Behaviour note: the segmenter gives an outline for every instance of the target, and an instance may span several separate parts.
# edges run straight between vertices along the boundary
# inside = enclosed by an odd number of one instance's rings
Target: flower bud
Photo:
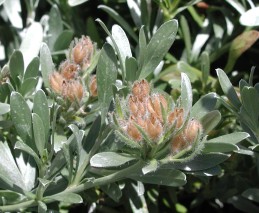
[[[182,133],[178,135],[172,139],[171,143],[171,147],[172,153],[175,153],[173,154],[177,153],[182,150],[186,148],[187,146],[185,139],[183,134]]]
[[[145,80],[144,79],[138,82],[134,83],[132,90],[132,94],[140,100],[138,101],[142,101],[149,95],[150,91],[150,87],[149,83]]]
[[[146,112],[145,102],[140,102],[137,97],[130,95],[128,101],[128,105],[130,113],[136,117],[139,116],[143,116],[147,113]]]
[[[176,128],[180,128],[183,124],[183,122],[184,112],[182,108],[175,108],[173,112],[171,112],[168,116],[168,121],[171,125],[172,124],[175,122],[176,122]]]
[[[167,102],[164,96],[160,94],[156,94],[149,97],[147,105],[148,111],[153,114],[157,114],[156,115],[159,119],[160,121],[164,120],[162,118],[162,111],[161,104],[162,106],[166,112],[168,108],[168,106]]]
[[[72,82],[68,82],[67,86],[64,90],[64,95],[63,95],[64,97],[69,99],[72,102],[76,100],[76,101],[80,101],[82,99],[83,95],[83,88],[82,84],[78,81],[70,81]]]
[[[90,86],[89,87],[91,96],[96,97],[97,97],[98,93],[97,95],[97,82],[96,75],[92,76],[92,77],[90,81]]]
[[[65,81],[64,77],[58,72],[56,72],[52,73],[49,77],[49,80],[50,86],[53,91],[58,94],[62,94],[63,89],[63,85]]]
[[[182,150],[186,148],[191,146],[196,140],[199,133],[200,132],[202,131],[202,126],[198,120],[190,120],[184,130],[178,135],[172,139],[171,144],[171,148],[173,153],[177,153]]]
[[[75,78],[77,74],[79,69],[78,65],[75,64],[70,62],[67,60],[65,61],[61,64],[59,68],[61,75],[65,78],[69,80],[70,79],[71,79]]]
[[[150,116],[148,120],[147,118],[146,124],[147,122],[146,126],[146,130],[147,134],[150,138],[150,139],[154,140],[158,138],[161,134],[163,131],[162,125],[161,124],[158,119],[157,120],[154,116]]]
[[[126,131],[129,136],[134,140],[136,141],[140,141],[142,140],[142,136],[141,134],[135,125],[133,120],[130,120],[127,125],[127,129]]]
[[[87,69],[90,65],[92,56],[94,51],[94,46],[92,42],[89,37],[83,36],[82,37],[75,45],[72,50],[72,59],[74,62],[75,63],[80,65],[83,70]]]
[[[193,120],[189,121],[186,127],[183,132],[185,137],[186,142],[190,144],[192,144],[195,140],[197,137],[199,133],[200,132],[202,131],[202,127],[201,123],[197,120]]]

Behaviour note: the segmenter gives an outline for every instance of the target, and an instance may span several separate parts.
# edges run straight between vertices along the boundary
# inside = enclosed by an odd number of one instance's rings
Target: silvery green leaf
[[[245,132],[236,132],[228,134],[225,135],[210,139],[210,140],[207,141],[209,142],[222,142],[227,143],[236,144],[245,139],[249,137],[249,134]]]
[[[156,184],[160,185],[171,186],[177,187],[175,186],[182,186],[186,184],[186,177],[184,173],[178,170],[171,168],[167,168],[165,169],[160,167],[157,170],[144,175],[137,174],[133,174],[129,177],[135,180],[140,181],[144,183]]]
[[[73,193],[68,193],[70,192],[66,193],[58,194],[46,197],[46,199],[48,198],[53,199],[57,201],[60,201],[66,203],[73,204],[78,203],[82,203],[83,201],[82,197],[80,195]]]
[[[47,140],[46,139],[45,130],[44,126],[45,127],[42,120],[39,116],[38,114],[34,113],[32,115],[33,129],[35,144],[39,153],[42,158],[44,154],[44,150],[46,145]]]
[[[34,57],[38,56],[40,50],[41,44],[43,40],[43,32],[42,25],[38,22],[33,22],[27,30],[25,35],[23,38],[21,43],[20,50],[22,52],[24,59],[25,69]]]
[[[2,115],[8,113],[10,110],[10,105],[5,103],[0,103],[0,115]]]
[[[96,167],[102,168],[117,167],[124,165],[130,162],[131,161],[136,160],[135,158],[129,155],[125,154],[121,154],[113,152],[100,152],[102,153],[98,153],[93,156],[90,161],[91,166]]]
[[[211,111],[215,109],[217,101],[217,98],[216,93],[210,93],[201,97],[194,105],[191,110],[191,114],[190,116],[191,118],[195,118],[199,120],[200,119],[204,116]]]
[[[62,32],[63,31],[63,27],[61,15],[57,6],[55,5],[53,5],[50,11],[49,18],[49,30],[48,45],[51,51],[53,51],[54,47],[54,45],[57,39]]]
[[[40,59],[41,69],[43,80],[44,83],[46,87],[50,87],[49,82],[49,77],[50,75],[53,71],[53,64],[51,55],[50,51],[48,47],[45,43],[43,43],[40,50]]]
[[[102,124],[106,116],[112,100],[113,96],[112,85],[116,82],[117,74],[117,62],[115,54],[113,49],[110,45],[106,43],[103,47],[101,51],[101,53],[97,67],[97,83],[98,99],[100,106],[101,110]]]
[[[181,106],[184,110],[184,117],[186,118],[188,115],[192,107],[192,90],[190,81],[188,77],[185,73],[181,73]]]
[[[125,61],[127,57],[132,57],[132,55],[130,47],[129,41],[125,33],[122,28],[118,25],[113,25],[112,30],[112,35],[117,45],[119,51],[118,55],[119,54],[122,60],[122,65],[124,68],[125,71]]]
[[[25,186],[25,190],[29,191],[33,188],[35,187],[36,177],[36,175],[37,171],[35,162],[34,162],[32,157],[29,155],[27,153],[18,151],[18,153],[16,156],[16,161],[22,176],[21,178],[23,179]]]
[[[116,183],[112,183],[107,185],[101,186],[101,189],[111,198],[116,202],[118,202],[120,199],[122,195],[122,192],[119,187]]]
[[[175,39],[178,27],[178,22],[175,20],[171,20],[167,22],[166,22],[162,25],[159,28],[153,36],[147,46],[146,53],[143,66],[138,68],[141,70],[140,77],[140,78],[144,78],[146,77],[155,70],[155,69],[161,61],[170,48],[173,43]]]
[[[33,149],[36,150],[35,144],[33,144],[32,139],[32,125],[31,112],[29,108],[29,107],[24,99],[20,94],[16,92],[12,92],[10,100],[10,108],[11,118],[13,122],[17,132],[23,141]]]
[[[24,183],[21,172],[20,171],[17,166],[13,156],[7,143],[0,142],[0,156],[1,154],[0,163],[0,182],[1,188],[10,189],[17,192],[21,192],[22,190],[20,189],[26,189],[25,183]]]
[[[45,138],[46,140],[48,139],[50,124],[50,119],[48,103],[47,98],[44,92],[41,89],[37,91],[34,97],[34,99],[33,112],[37,114],[40,118],[43,124],[44,128],[43,130],[45,134]]]
[[[72,7],[82,4],[88,1],[89,0],[68,0],[68,4]]]
[[[23,56],[21,52],[22,51],[16,50],[15,50],[11,56],[9,64],[10,74],[13,80],[16,80],[16,77],[20,75],[21,76],[23,76],[24,72],[24,65]]]
[[[2,2],[3,4],[4,9],[13,27],[21,29],[23,26],[22,19],[20,15],[21,11],[21,5],[19,0],[10,0]]]

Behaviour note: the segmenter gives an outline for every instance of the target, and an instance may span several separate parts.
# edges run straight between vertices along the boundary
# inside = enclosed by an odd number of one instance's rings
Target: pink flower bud
[[[138,82],[135,82],[132,89],[132,94],[140,100],[138,101],[142,101],[141,102],[149,95],[150,91],[150,87],[149,83],[145,80],[144,79]]]

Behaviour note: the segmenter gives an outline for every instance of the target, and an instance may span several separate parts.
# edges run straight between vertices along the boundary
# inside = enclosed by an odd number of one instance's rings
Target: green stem
[[[94,180],[95,181],[91,181],[78,185],[79,186],[68,187],[66,190],[54,195],[56,196],[68,193],[78,193],[80,192],[96,186],[104,185],[112,183],[120,180],[129,176],[139,170],[145,163],[144,161],[140,160],[135,164],[129,167],[111,174]],[[53,201],[50,195],[49,197],[44,198],[45,202],[48,203],[53,202]]]
[[[145,163],[144,161],[140,160],[135,164],[129,167],[106,176],[99,178],[95,179],[94,181],[90,181],[76,186],[68,187],[67,189],[62,192],[55,194],[55,197],[59,195],[62,195],[68,193],[78,193],[84,190],[86,190],[93,187],[112,183],[117,181],[128,177],[132,174],[138,171]],[[29,200],[29,201],[22,202],[17,204],[2,206],[0,206],[0,211],[3,212],[19,211],[19,210],[28,208],[30,207],[37,206],[37,201],[33,200]],[[53,196],[49,196],[42,199],[45,203],[50,203],[56,201],[51,197]]]
[[[38,203],[34,200],[28,200],[30,201],[26,201],[21,203],[11,205],[1,206],[0,207],[0,212],[5,212],[20,211],[20,210],[28,208],[30,206],[34,206]]]

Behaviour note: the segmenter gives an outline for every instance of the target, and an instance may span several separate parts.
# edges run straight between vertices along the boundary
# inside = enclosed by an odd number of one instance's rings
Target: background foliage
[[[259,119],[258,108],[259,92],[257,68],[258,64],[258,2],[249,0],[200,1],[142,0],[86,0],[38,1],[0,0],[0,141],[1,160],[0,165],[0,209],[13,204],[15,210],[30,207],[25,211],[30,211],[85,212],[208,212],[258,212],[259,192],[258,180],[259,170],[258,150],[259,134]],[[112,126],[108,124],[106,114],[119,106],[109,105],[113,99],[127,98],[134,81],[145,77],[153,85],[154,90],[166,92],[176,104],[179,97],[183,100],[182,106],[190,111],[191,116],[200,120],[208,137],[200,154],[190,161],[167,164],[161,159],[152,159],[145,165],[137,165],[135,155],[121,155],[121,151],[134,154],[134,149],[125,151],[113,142],[118,140],[111,130]],[[92,64],[83,74],[84,87],[88,88],[91,75],[97,73],[98,99],[89,95],[78,106],[65,103],[50,91],[49,77],[69,55],[68,49],[73,38],[87,34],[96,44],[96,51],[92,59]],[[132,168],[134,172],[131,177],[128,168]],[[140,176],[144,170],[146,176]],[[131,178],[122,180],[122,176]]]

